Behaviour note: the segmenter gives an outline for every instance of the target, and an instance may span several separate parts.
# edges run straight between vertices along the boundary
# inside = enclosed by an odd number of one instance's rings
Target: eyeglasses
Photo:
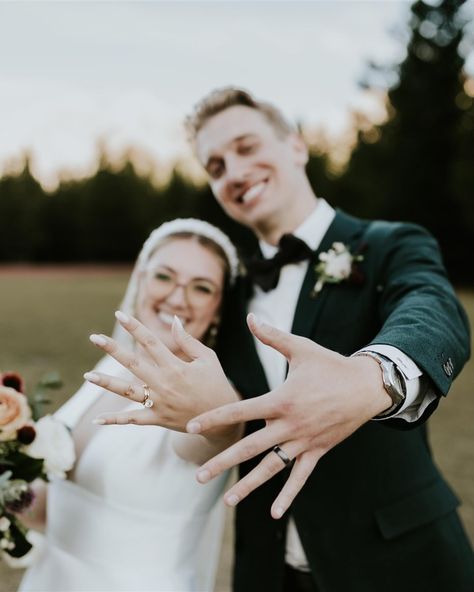
[[[186,283],[179,283],[176,274],[169,270],[156,269],[149,273],[148,282],[150,287],[157,298],[165,298],[169,296],[179,287],[183,288],[186,300],[189,305],[197,308],[205,306],[213,302],[221,292],[220,288],[210,280],[200,279],[194,279]]]

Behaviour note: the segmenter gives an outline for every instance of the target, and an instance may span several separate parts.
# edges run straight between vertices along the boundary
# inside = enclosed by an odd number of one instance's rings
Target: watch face
[[[397,391],[400,398],[405,398],[405,383],[398,368],[393,364],[391,368],[390,376],[392,383],[392,387]]]

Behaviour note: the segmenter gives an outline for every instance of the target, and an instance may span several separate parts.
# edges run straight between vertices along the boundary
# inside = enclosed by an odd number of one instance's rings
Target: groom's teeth
[[[264,188],[265,186],[265,182],[261,182],[254,185],[241,196],[242,203],[246,203],[258,196]]]

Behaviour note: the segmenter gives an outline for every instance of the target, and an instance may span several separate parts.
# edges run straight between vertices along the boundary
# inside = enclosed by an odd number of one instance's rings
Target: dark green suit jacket
[[[437,405],[438,398],[415,425],[397,420],[369,422],[323,457],[290,509],[320,592],[471,592],[474,588],[473,554],[456,512],[458,500],[440,474],[432,459],[424,422]],[[466,317],[447,279],[436,241],[425,231],[416,225],[358,220],[338,211],[307,272],[298,301],[292,332],[309,338],[346,356],[371,343],[394,345],[413,359],[424,372],[424,382],[443,396],[447,394],[452,381],[469,357],[469,331]],[[280,591],[283,578],[286,526],[287,518],[272,520],[269,508],[287,477],[285,470],[238,505],[236,516],[236,549],[234,588],[237,592]],[[250,294],[245,278],[228,299],[217,351],[227,375],[246,399],[270,391],[251,336],[245,324],[246,302]],[[339,283],[325,286],[316,298],[310,296],[316,281],[314,268],[320,252],[327,251],[334,241],[341,241],[355,251],[363,249],[364,259],[359,266],[364,277],[361,284]],[[241,465],[240,471],[243,476],[260,461],[261,457]],[[247,433],[263,427],[263,421],[247,424]]]

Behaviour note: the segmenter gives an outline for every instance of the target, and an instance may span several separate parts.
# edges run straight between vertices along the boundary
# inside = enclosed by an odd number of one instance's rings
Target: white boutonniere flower
[[[355,264],[363,260],[363,255],[359,254],[352,254],[349,248],[341,242],[334,242],[332,246],[327,252],[323,252],[319,254],[319,263],[314,267],[318,278],[311,294],[315,298],[323,288],[326,283],[336,284],[345,281],[352,281],[355,283],[362,283],[363,277]]]

